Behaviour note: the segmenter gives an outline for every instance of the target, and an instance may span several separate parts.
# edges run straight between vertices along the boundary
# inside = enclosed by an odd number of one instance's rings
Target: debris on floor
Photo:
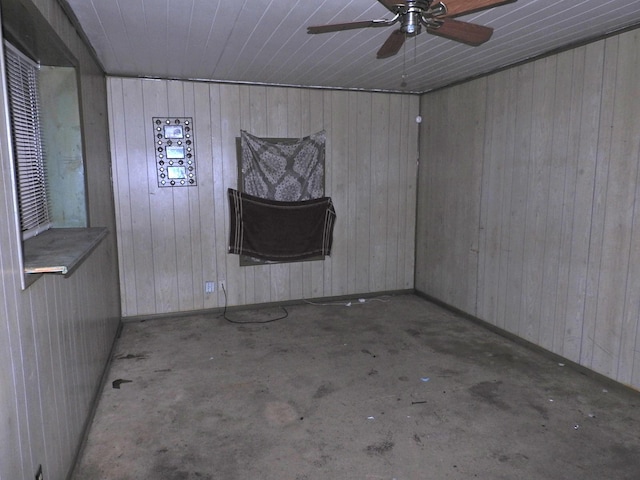
[[[120,385],[124,383],[132,383],[132,381],[131,380],[117,379],[112,382],[112,387],[115,389],[120,389]]]

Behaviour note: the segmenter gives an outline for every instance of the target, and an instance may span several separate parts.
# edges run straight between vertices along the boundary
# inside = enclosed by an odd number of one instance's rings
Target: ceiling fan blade
[[[400,30],[394,30],[384,43],[377,53],[377,58],[380,59],[387,58],[397,54],[403,45],[405,40],[405,33]]]
[[[322,26],[311,26],[307,28],[307,33],[312,34],[328,33],[353,29],[357,29],[375,26],[379,26],[379,21],[377,22],[372,20],[370,21],[365,21],[345,23],[324,25]]]
[[[483,44],[491,38],[493,32],[492,28],[471,23],[446,18],[438,20],[439,26],[431,26],[427,27],[427,31],[432,34],[467,44],[473,46],[477,46]]]
[[[431,8],[437,11],[439,4],[443,4],[447,13],[441,16],[449,18],[468,14],[482,10],[499,6],[505,4],[514,2],[517,0],[443,0],[439,2],[434,2]]]
[[[393,13],[396,14],[398,10],[402,8],[406,8],[406,0],[378,0],[383,6]]]

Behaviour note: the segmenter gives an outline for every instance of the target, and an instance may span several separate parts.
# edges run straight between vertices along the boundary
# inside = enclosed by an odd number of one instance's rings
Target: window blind
[[[38,65],[10,44],[5,41],[5,58],[14,154],[17,174],[20,221],[23,239],[29,238],[51,227],[49,204],[47,190],[47,179],[40,119],[40,108],[38,90]]]

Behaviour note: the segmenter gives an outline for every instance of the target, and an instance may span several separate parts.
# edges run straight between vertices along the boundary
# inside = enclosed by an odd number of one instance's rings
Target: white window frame
[[[21,52],[6,40],[4,44],[9,107],[12,133],[14,160],[17,183],[19,222],[23,241],[51,228],[50,209],[47,182],[45,154],[42,139],[38,78],[39,65]]]

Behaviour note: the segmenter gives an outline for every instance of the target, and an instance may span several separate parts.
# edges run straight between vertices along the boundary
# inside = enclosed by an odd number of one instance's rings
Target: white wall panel
[[[423,96],[421,101],[426,120],[422,130],[417,232],[416,289],[620,382],[640,387],[639,314],[640,260],[638,242],[640,151],[640,98],[637,94],[637,80],[640,75],[640,31],[635,30]],[[468,256],[477,253],[477,272]]]
[[[416,165],[418,97],[405,95],[179,81],[164,81],[111,77],[108,81],[112,152],[116,198],[123,312],[126,317],[223,307],[225,303],[225,293],[204,294],[204,281],[226,281],[228,305],[246,305],[299,299],[409,289],[413,288]],[[236,140],[242,129],[260,137],[302,137],[324,129],[327,133],[325,186],[327,195],[333,198],[337,214],[332,256],[323,261],[240,267],[238,256],[228,254],[228,220],[227,188],[237,188]],[[193,116],[199,186],[186,188],[157,188],[150,119],[155,116]]]

